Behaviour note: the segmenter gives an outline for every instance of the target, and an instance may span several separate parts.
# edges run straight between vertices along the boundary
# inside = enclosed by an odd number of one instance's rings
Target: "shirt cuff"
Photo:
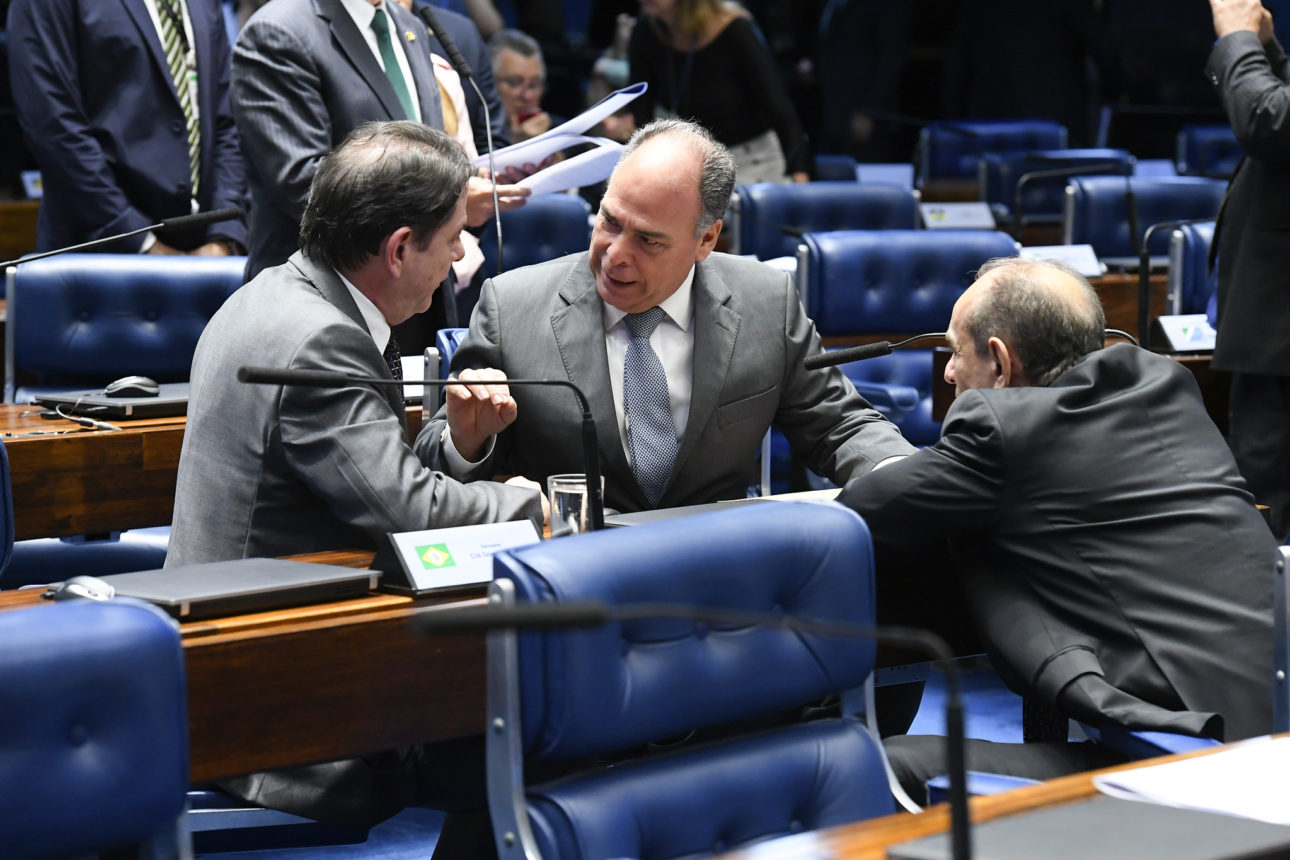
[[[139,251],[140,254],[147,254],[157,241],[157,235],[150,231],[145,234],[141,245]]]
[[[894,455],[876,463],[871,471],[876,471],[881,468],[892,463],[905,459],[909,455]]]
[[[463,482],[477,479],[481,467],[492,455],[496,440],[496,436],[490,436],[486,442],[480,459],[475,462],[467,461],[454,446],[449,426],[445,426],[441,434],[441,446],[443,453],[443,464],[446,472],[450,477]]]

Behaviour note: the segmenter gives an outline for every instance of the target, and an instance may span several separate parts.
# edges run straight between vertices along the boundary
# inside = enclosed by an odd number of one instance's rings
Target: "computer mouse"
[[[64,582],[51,585],[44,594],[46,598],[58,601],[78,598],[105,601],[115,597],[115,590],[113,586],[104,580],[95,577],[82,575],[73,577]]]
[[[104,395],[111,397],[149,397],[159,395],[160,386],[156,381],[148,377],[135,375],[120,378],[109,383],[104,389]]]

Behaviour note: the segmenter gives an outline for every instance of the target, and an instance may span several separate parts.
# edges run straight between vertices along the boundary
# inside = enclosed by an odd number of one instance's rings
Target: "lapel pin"
[[[411,43],[415,41],[416,37],[415,33],[410,30],[406,30],[405,33],[406,40]]]

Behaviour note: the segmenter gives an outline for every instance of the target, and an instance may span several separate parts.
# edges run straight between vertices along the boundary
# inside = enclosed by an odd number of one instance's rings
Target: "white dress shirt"
[[[383,354],[391,336],[391,327],[375,304],[340,272],[335,271],[353,298],[368,329],[379,351]]]
[[[349,14],[361,33],[383,71],[385,67],[377,41],[377,37],[371,25],[376,14],[387,15],[391,40],[395,48],[394,52],[413,105],[416,116],[410,118],[420,122],[422,120],[417,88],[407,58],[404,44],[407,40],[407,36],[388,13],[383,2],[378,6],[374,6],[367,0],[341,0],[341,4]]]

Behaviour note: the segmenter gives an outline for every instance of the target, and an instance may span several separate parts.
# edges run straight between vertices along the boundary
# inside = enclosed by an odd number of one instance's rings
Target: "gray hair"
[[[636,131],[626,145],[619,160],[620,164],[649,139],[664,136],[681,136],[702,155],[699,188],[701,211],[694,234],[699,237],[717,221],[723,218],[729,206],[735,183],[735,161],[726,146],[719,141],[703,126],[693,122],[679,119],[659,119],[651,122]]]
[[[520,30],[508,28],[504,28],[494,33],[488,40],[488,48],[494,69],[496,69],[500,53],[504,50],[509,50],[523,57],[536,57],[541,65],[545,76],[545,64],[540,45],[535,39]]]
[[[1046,387],[1090,353],[1103,347],[1105,342],[1105,315],[1099,298],[1087,280],[1068,265],[1059,261],[1011,257],[990,259],[977,273],[978,279],[988,274],[994,274],[992,284],[975,304],[964,324],[978,354],[985,354],[990,337],[1000,337],[1016,354],[1030,382],[1036,386]],[[1049,279],[1056,273],[1066,275],[1079,286],[1080,298],[1073,302],[1060,296]]]

